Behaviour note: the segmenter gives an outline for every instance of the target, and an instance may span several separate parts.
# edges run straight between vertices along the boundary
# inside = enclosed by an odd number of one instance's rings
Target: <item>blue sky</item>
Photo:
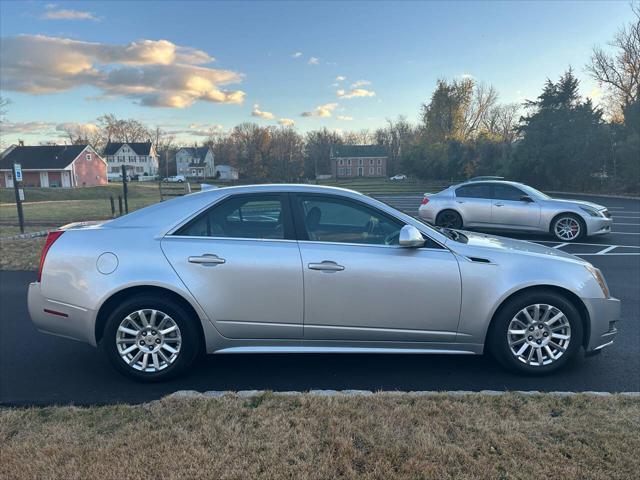
[[[3,133],[4,144],[24,138],[29,144],[57,137],[56,127],[65,123],[91,123],[104,112],[174,131],[182,141],[201,141],[210,129],[228,129],[246,120],[269,126],[292,122],[302,131],[324,127],[345,130],[373,129],[400,114],[417,121],[420,103],[428,99],[438,77],[454,78],[467,75],[497,87],[502,102],[518,102],[537,96],[546,78],[556,78],[571,64],[582,81],[582,94],[597,97],[601,94],[583,70],[593,46],[607,43],[619,27],[631,20],[628,1],[587,2],[212,2],[24,2],[0,1],[1,60],[0,77],[2,96],[11,100]]]

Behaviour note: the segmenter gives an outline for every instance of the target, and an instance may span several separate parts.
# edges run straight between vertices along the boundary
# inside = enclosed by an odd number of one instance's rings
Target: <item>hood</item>
[[[452,240],[447,241],[447,246],[453,250],[466,256],[469,255],[471,250],[479,249],[472,254],[476,255],[490,255],[490,251],[499,251],[503,253],[509,253],[535,255],[539,255],[583,263],[589,263],[584,260],[561,250],[544,246],[536,243],[504,237],[467,231],[461,231],[468,239],[467,244],[456,242]],[[480,254],[480,250],[485,251]]]
[[[606,210],[606,207],[598,204],[586,201],[579,200],[563,199],[552,198],[550,201],[556,203],[564,205],[573,205],[578,207],[582,206],[597,210],[597,211],[602,210]]]

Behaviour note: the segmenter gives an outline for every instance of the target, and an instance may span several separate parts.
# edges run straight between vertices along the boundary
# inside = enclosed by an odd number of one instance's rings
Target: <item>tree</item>
[[[610,151],[607,131],[602,122],[602,112],[594,107],[589,99],[583,101],[578,93],[579,82],[570,68],[557,82],[547,81],[541,95],[535,101],[528,101],[526,105],[530,113],[522,118],[519,132],[522,137],[510,166],[510,172],[514,177],[540,187],[549,187],[553,189],[566,190],[573,188],[586,189],[595,182],[593,174],[606,168],[606,162]]]
[[[331,172],[330,163],[330,153],[332,145],[344,143],[339,133],[325,128],[308,132],[305,139],[305,150],[304,173],[306,177],[315,179],[317,174],[328,174]]]
[[[8,105],[10,104],[10,100],[5,97],[0,97],[0,154],[6,147],[4,137],[1,132],[2,130],[2,124],[6,122],[6,116],[8,109]]]
[[[398,173],[402,163],[402,154],[406,151],[410,144],[414,141],[418,131],[415,126],[409,123],[405,116],[400,116],[394,121],[387,118],[387,126],[376,130],[374,134],[375,143],[386,146],[388,153],[388,165],[387,174],[394,175]]]
[[[632,3],[631,7],[635,20],[628,25],[621,28],[608,45],[614,50],[610,53],[599,47],[594,47],[590,62],[586,68],[592,77],[602,86],[607,88],[617,107],[621,110],[640,99],[640,4]]]
[[[134,142],[143,142],[151,140],[153,136],[144,124],[134,119],[118,119],[114,114],[106,114],[98,118],[98,125],[104,134],[106,142],[123,142],[127,143]]]
[[[271,131],[271,142],[272,146],[269,173],[270,178],[286,181],[296,181],[302,177],[304,169],[304,138],[291,127],[282,127]]]

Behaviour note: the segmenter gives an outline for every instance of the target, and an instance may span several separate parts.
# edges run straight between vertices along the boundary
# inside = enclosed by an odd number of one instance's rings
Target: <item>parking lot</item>
[[[115,372],[104,357],[88,345],[37,333],[29,320],[26,308],[26,286],[35,279],[35,272],[0,272],[0,404],[98,404],[124,402],[138,403],[154,399],[177,390],[239,390],[264,389],[278,391],[318,389],[417,390],[524,390],[557,391],[640,391],[640,383],[640,200],[594,197],[571,195],[607,206],[614,215],[613,233],[572,244],[563,244],[543,235],[509,235],[514,237],[542,243],[586,258],[604,272],[613,295],[622,300],[622,314],[617,341],[599,356],[578,360],[557,374],[546,377],[521,377],[504,371],[489,358],[483,357],[432,355],[230,355],[210,356],[202,361],[186,376],[166,383],[146,385],[133,383]],[[385,201],[415,216],[421,197],[415,195],[379,197]]]

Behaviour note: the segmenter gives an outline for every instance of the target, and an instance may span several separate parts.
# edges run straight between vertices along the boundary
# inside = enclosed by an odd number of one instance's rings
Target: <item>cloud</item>
[[[63,132],[69,131],[80,132],[89,134],[97,132],[100,128],[95,124],[90,122],[86,123],[70,122],[64,122],[56,125],[55,130],[58,132]]]
[[[166,40],[140,40],[124,45],[85,42],[63,38],[34,35],[4,37],[0,43],[0,66],[3,76],[3,90],[34,94],[55,93],[90,85],[101,90],[103,96],[127,97],[144,106],[182,108],[189,106],[198,100],[225,103],[243,103],[245,92],[238,90],[223,90],[220,86],[242,82],[243,78],[241,73],[201,66],[215,60],[209,54],[201,50],[176,45]]]
[[[475,78],[472,74],[468,73],[464,73],[458,76],[458,77],[463,80],[474,80]]]
[[[346,78],[347,77],[343,76],[340,75],[335,78],[336,82],[341,82],[346,80]]]
[[[327,103],[317,107],[312,111],[308,111],[301,113],[301,116],[306,117],[322,117],[324,118],[332,116],[332,112],[338,107],[338,103]]]
[[[265,119],[272,119],[274,118],[274,114],[270,112],[265,111],[261,111],[258,104],[254,104],[253,107],[253,111],[252,109],[251,115],[255,117],[259,117]]]
[[[586,96],[592,100],[596,100],[602,97],[603,92],[602,91],[599,87],[594,87]]]
[[[13,134],[18,135],[40,135],[49,134],[56,130],[56,123],[37,121],[30,122],[2,122],[0,125],[0,130],[3,135]]]
[[[310,57],[309,61],[308,59],[308,64],[311,65],[318,65],[319,63],[319,59],[316,57]]]
[[[339,89],[336,93],[339,98],[348,99],[359,97],[372,97],[376,95],[374,91],[359,88],[355,88],[347,92],[343,89]]]
[[[292,58],[299,58],[304,54],[301,52],[296,52],[291,55]]]
[[[44,7],[48,10],[44,12],[40,18],[46,20],[84,20],[99,21],[102,20],[91,12],[68,9],[53,10],[57,7],[53,4],[49,4]]]
[[[181,128],[167,129],[167,133],[170,135],[181,136],[188,135],[186,136],[207,137],[222,132],[224,129],[223,125],[219,124],[206,124],[192,123],[186,128]]]
[[[353,119],[353,117],[344,115],[338,115],[335,117],[339,120],[344,121],[352,121]]]
[[[278,121],[279,124],[283,126],[292,126],[295,124],[294,120],[287,118],[280,118]]]
[[[359,80],[351,84],[352,88],[357,88],[363,86],[371,85],[371,82],[367,80]]]

